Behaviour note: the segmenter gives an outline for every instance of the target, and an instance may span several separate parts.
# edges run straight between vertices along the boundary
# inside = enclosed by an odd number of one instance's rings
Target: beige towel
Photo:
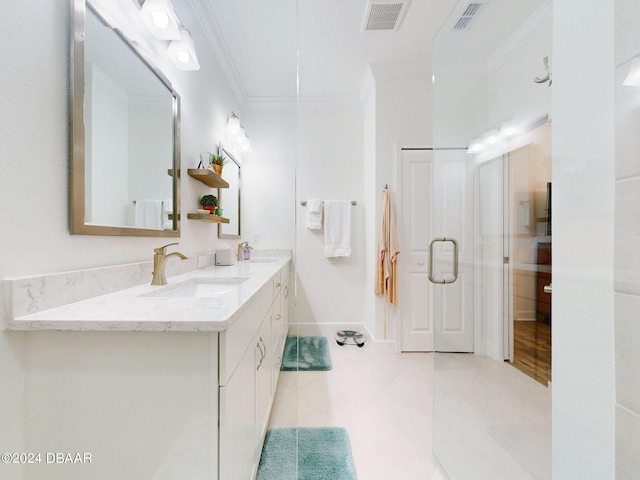
[[[375,294],[380,295],[386,294],[388,300],[392,305],[397,305],[397,274],[397,255],[400,254],[395,221],[395,214],[392,206],[389,191],[385,190],[383,198],[382,214],[378,239],[377,250],[375,287],[374,290]]]

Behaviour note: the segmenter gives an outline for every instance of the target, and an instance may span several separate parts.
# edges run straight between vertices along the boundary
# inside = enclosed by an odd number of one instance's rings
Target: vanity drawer
[[[258,331],[261,325],[263,320],[268,313],[272,303],[273,297],[271,285],[268,282],[256,295],[251,304],[231,326],[228,330],[221,332],[219,338],[219,385],[224,386],[228,382],[247,349],[252,346],[252,339]]]

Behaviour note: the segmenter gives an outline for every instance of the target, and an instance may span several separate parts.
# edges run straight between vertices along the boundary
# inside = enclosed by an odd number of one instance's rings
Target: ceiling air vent
[[[483,3],[469,3],[464,10],[460,16],[454,24],[453,29],[456,30],[462,30],[466,29],[469,24],[476,14],[481,7]]]
[[[408,0],[403,2],[379,0],[369,0],[366,8],[362,31],[396,31],[399,27],[409,2]]]

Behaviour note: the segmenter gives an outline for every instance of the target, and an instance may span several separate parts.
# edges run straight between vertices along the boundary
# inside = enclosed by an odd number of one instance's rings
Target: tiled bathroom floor
[[[337,426],[346,428],[349,434],[359,480],[446,480],[433,457],[433,353],[395,353],[390,344],[368,342],[363,348],[352,346],[339,346],[329,338],[333,370],[325,372],[281,372],[269,428],[299,426],[303,427]],[[438,421],[438,426],[447,426],[444,431],[435,430],[444,460],[458,464],[455,478],[482,478],[465,476],[466,461],[460,464],[454,445],[466,438],[485,443],[478,451],[487,456],[487,463],[497,469],[501,464],[492,462],[489,448],[503,449],[499,441],[484,442],[479,436],[494,437],[495,423],[482,423],[481,400],[492,390],[502,398],[496,403],[501,412],[516,409],[517,403],[524,402],[524,414],[529,416],[528,425],[538,440],[550,431],[550,413],[545,404],[548,390],[509,366],[471,355],[438,355],[437,389],[442,402],[435,403],[443,422]],[[544,464],[537,470],[546,471],[547,451],[534,448],[529,452],[509,452],[528,465],[538,462]],[[473,401],[465,396],[474,387],[478,393]],[[527,477],[511,477],[519,480],[547,478],[534,475]],[[504,451],[498,451],[495,462],[504,461]],[[519,428],[520,423],[510,418],[509,423]],[[502,368],[508,369],[503,380]],[[464,432],[467,425],[473,432]]]

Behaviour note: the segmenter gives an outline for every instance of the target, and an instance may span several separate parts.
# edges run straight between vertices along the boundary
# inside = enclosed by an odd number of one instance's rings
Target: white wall
[[[376,187],[376,171],[377,167],[376,156],[376,127],[377,111],[375,89],[375,81],[370,68],[368,68],[365,77],[361,95],[361,101],[363,105],[363,149],[364,161],[363,182],[364,180],[363,193],[365,205],[372,206],[364,210],[364,231],[365,245],[364,249],[366,261],[364,270],[365,282],[365,292],[363,303],[364,322],[369,332],[375,332],[375,321],[377,301],[376,297],[370,294],[374,289],[375,263],[377,245],[375,241],[380,220],[377,216],[375,207],[379,193]]]
[[[637,371],[640,361],[640,331],[638,319],[640,315],[640,257],[637,252],[640,241],[640,159],[640,137],[636,134],[640,120],[640,87],[623,86],[623,81],[630,69],[631,59],[640,53],[640,32],[637,27],[637,19],[640,14],[640,0],[616,0],[615,26],[616,30],[615,61],[615,146],[616,154],[615,243],[615,343],[616,407],[616,480],[629,480],[635,478],[640,470],[640,378]]]
[[[280,107],[246,107],[242,120],[250,137],[254,154],[244,155],[242,167],[242,216],[242,238],[255,247],[264,248],[293,249],[295,242],[295,213],[297,208],[295,201],[296,175],[296,165],[298,154],[298,122],[296,105]]]
[[[553,311],[553,406],[552,421],[553,463],[553,479],[584,478],[605,480],[615,478],[615,435],[614,408],[615,404],[613,255],[614,167],[613,78],[614,0],[589,1],[568,0],[553,3],[553,68],[554,80],[552,88],[553,116]]]
[[[364,229],[364,212],[369,206],[363,200],[364,182],[363,141],[363,111],[356,98],[336,103],[326,103],[302,99],[299,108],[299,155],[297,175],[297,198],[295,204],[297,220],[296,233],[296,258],[297,276],[295,321],[301,323],[334,323],[342,325],[359,324],[365,321],[362,308],[367,282],[364,274],[366,265]],[[324,254],[324,241],[323,230],[308,230],[305,225],[306,209],[299,202],[313,198],[357,201],[357,205],[352,208],[351,257],[327,259]]]

